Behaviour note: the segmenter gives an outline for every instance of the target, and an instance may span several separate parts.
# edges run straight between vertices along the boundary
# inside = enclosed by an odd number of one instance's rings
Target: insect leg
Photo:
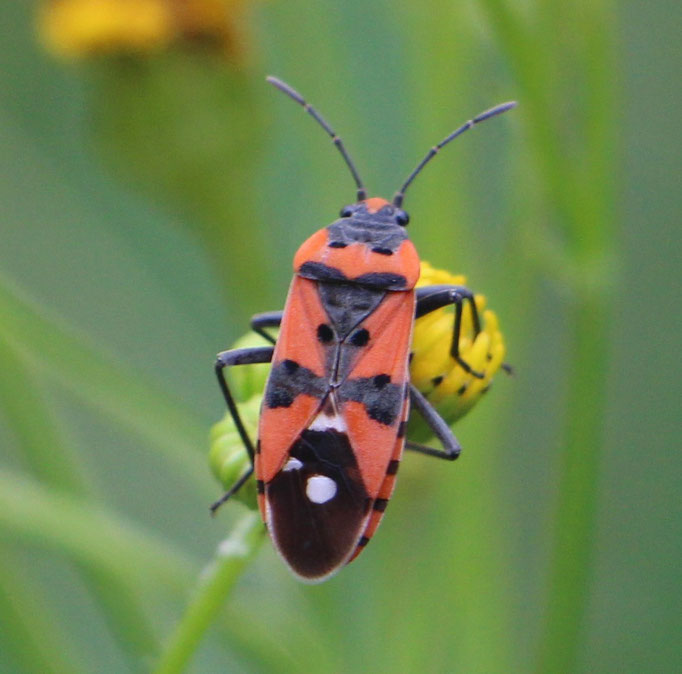
[[[408,449],[446,460],[456,460],[461,452],[461,446],[449,427],[434,408],[414,385],[410,385],[410,396],[412,407],[418,411],[443,446],[442,450],[433,448],[420,444],[407,441],[405,447]]]
[[[461,326],[463,303],[468,300],[471,308],[474,331],[474,339],[481,331],[480,320],[473,293],[467,288],[463,286],[448,285],[425,286],[417,289],[417,306],[415,318],[418,318],[431,312],[449,305],[455,305],[455,318],[450,353],[453,358],[466,372],[479,379],[484,378],[484,373],[473,370],[469,364],[460,357],[459,350],[459,342],[461,331]]]
[[[252,474],[254,469],[254,445],[245,428],[224,374],[224,369],[230,366],[271,362],[274,348],[270,346],[248,348],[236,349],[219,353],[215,365],[215,370],[219,385],[242,442],[248,454],[251,464],[247,470],[231,488],[217,501],[210,506],[212,514],[240,488]]]
[[[283,311],[273,311],[254,315],[251,319],[251,328],[257,333],[273,344],[277,341],[268,333],[263,329],[270,327],[280,327],[282,321]]]

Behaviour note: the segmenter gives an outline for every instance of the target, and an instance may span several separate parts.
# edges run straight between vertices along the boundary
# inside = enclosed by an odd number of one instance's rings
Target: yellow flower
[[[207,39],[226,52],[233,51],[235,32],[235,16],[241,9],[242,0],[47,0],[40,11],[38,23],[41,37],[49,49],[60,56],[79,57],[102,53],[139,53],[163,49],[179,41],[186,40]]]
[[[448,307],[434,311],[416,320],[414,330],[412,347],[413,355],[410,370],[412,382],[436,408],[447,423],[451,424],[468,412],[490,385],[493,376],[502,366],[505,354],[505,347],[496,314],[486,308],[486,298],[482,295],[475,295],[475,302],[481,321],[481,331],[474,339],[474,329],[471,305],[467,302],[463,306],[459,351],[460,356],[474,371],[484,374],[484,378],[478,378],[467,372],[450,354],[454,322],[454,307]],[[418,287],[443,284],[466,285],[466,278],[461,275],[454,275],[446,271],[434,269],[428,262],[422,262]]]

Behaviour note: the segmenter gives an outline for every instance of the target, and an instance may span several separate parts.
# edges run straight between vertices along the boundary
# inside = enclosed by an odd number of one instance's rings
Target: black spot
[[[391,377],[386,374],[379,374],[381,375],[376,375],[373,379],[374,386],[378,389],[382,389],[391,381]]]
[[[350,339],[350,343],[354,346],[358,347],[362,347],[366,346],[369,341],[369,332],[363,328],[358,330],[354,333]]]
[[[348,244],[342,241],[332,241],[328,243],[328,247],[335,248],[343,248],[347,247]]]
[[[407,425],[405,421],[401,421],[398,427],[397,436],[399,438],[405,437]]]
[[[370,250],[375,253],[388,256],[393,255],[394,251],[389,248],[381,247],[375,247]]]
[[[335,335],[329,325],[323,323],[318,326],[317,331],[317,337],[320,342],[324,343],[328,343],[332,341]]]
[[[458,389],[457,394],[459,396],[463,395],[466,391],[466,385],[463,385]]]
[[[255,448],[255,454],[260,454],[261,450],[261,443],[258,439]]]
[[[364,536],[362,536],[359,540],[357,545],[359,546],[357,547],[363,547],[367,545],[370,539],[368,537]]]
[[[408,359],[408,363],[411,364],[412,361],[414,356],[414,352],[410,352],[409,355]]]
[[[384,512],[386,508],[388,503],[388,499],[377,498],[374,502],[373,508],[375,511]]]
[[[387,475],[393,475],[397,474],[399,468],[400,462],[397,460],[391,460],[388,465],[386,472]]]
[[[260,494],[264,494],[265,488],[264,481],[262,480],[257,480],[256,483],[257,493]]]
[[[431,381],[432,383],[435,387],[439,386],[442,382],[444,378],[442,375],[441,375],[434,377]]]
[[[491,356],[493,355],[489,353],[487,354],[486,355],[486,359],[487,361],[491,361],[493,356]]]
[[[285,359],[282,363],[286,372],[289,374],[293,374],[301,367],[298,363],[294,361],[289,359]]]

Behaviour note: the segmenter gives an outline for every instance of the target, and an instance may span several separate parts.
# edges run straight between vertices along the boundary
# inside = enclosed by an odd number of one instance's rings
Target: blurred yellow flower
[[[225,52],[232,52],[235,44],[235,20],[241,8],[242,0],[46,0],[41,9],[38,22],[41,39],[51,51],[61,56],[82,57],[100,53],[132,53],[159,50],[183,40],[208,40]]]
[[[449,425],[468,412],[490,385],[493,376],[502,366],[505,354],[505,348],[496,313],[485,309],[487,299],[482,295],[475,295],[475,302],[481,321],[481,331],[475,338],[471,306],[467,301],[463,308],[459,352],[462,359],[474,370],[485,375],[482,379],[466,372],[450,355],[454,321],[454,307],[447,307],[430,313],[416,320],[414,329],[412,349],[414,354],[410,369],[412,382],[436,408]],[[422,262],[418,287],[443,284],[466,285],[466,277],[433,268],[428,262]]]

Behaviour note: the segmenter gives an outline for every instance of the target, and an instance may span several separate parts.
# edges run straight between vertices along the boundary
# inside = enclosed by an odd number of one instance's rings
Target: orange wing
[[[284,376],[277,380],[271,375],[266,386],[264,402],[259,423],[259,446],[255,464],[256,478],[268,483],[281,468],[288,453],[295,440],[310,423],[321,401],[319,386],[324,377],[324,351],[316,336],[317,326],[327,320],[318,294],[316,282],[295,276],[289,290],[279,335],[273,356],[273,374],[280,370]],[[287,375],[286,366],[288,362],[297,363],[299,390],[290,390],[291,400],[281,400],[284,404],[272,407],[266,403],[276,394],[276,387],[288,384],[280,380]],[[305,384],[300,375],[303,371],[309,372],[312,386],[306,391]]]
[[[399,397],[392,400],[394,406],[390,409],[376,411],[375,417],[380,417],[385,410],[387,424],[369,415],[367,406],[360,402],[350,401],[342,405],[343,414],[347,421],[348,433],[357,458],[363,481],[371,498],[376,498],[386,473],[386,469],[394,451],[394,446],[402,415],[402,402],[405,397],[405,388],[409,382],[408,371],[408,360],[414,313],[415,297],[413,292],[388,293],[384,302],[361,324],[371,335],[367,346],[361,350],[341,391],[354,381],[362,380],[370,388],[390,378],[376,394],[381,396],[381,391],[394,386],[399,388]]]

